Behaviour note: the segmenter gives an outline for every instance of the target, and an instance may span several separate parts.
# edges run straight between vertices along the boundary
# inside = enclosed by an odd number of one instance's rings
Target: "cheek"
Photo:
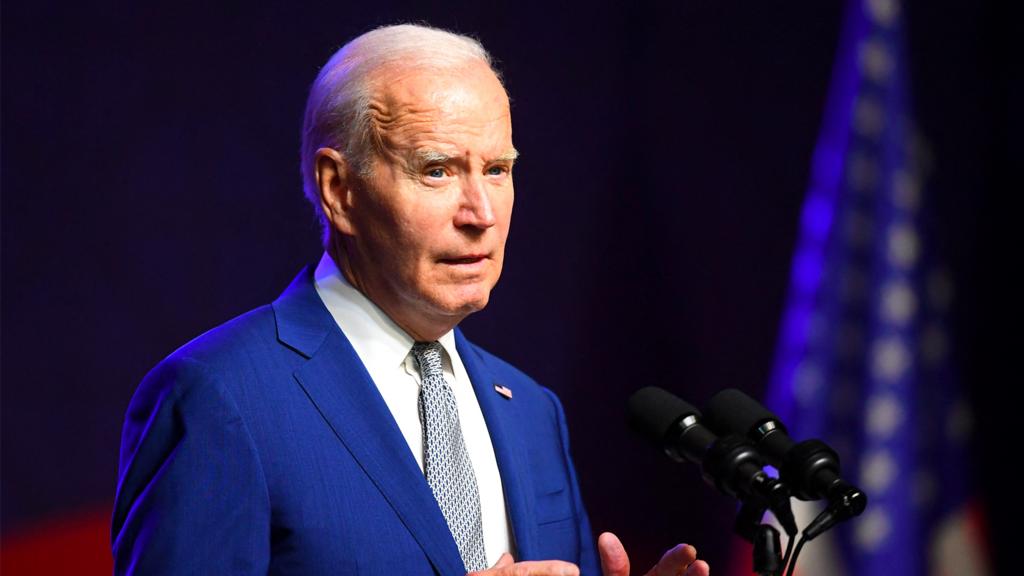
[[[499,203],[502,214],[504,218],[505,226],[506,230],[507,230],[513,208],[515,195],[513,186],[509,184],[506,190],[504,190],[499,193],[497,202]]]
[[[385,240],[391,245],[390,256],[393,260],[393,265],[399,267],[403,276],[410,280],[423,280],[437,273],[438,269],[434,256],[438,252],[436,244],[438,239],[442,237],[439,231],[426,227],[422,221],[407,221],[397,228]]]
[[[508,235],[510,228],[514,197],[511,191],[503,198],[497,208],[497,213],[498,222],[496,226],[501,236],[501,241],[503,246]]]
[[[360,232],[373,247],[374,257],[381,259],[373,264],[386,268],[407,267],[415,250],[415,240],[417,236],[417,224],[400,207],[385,203],[374,203],[369,209],[362,223]]]

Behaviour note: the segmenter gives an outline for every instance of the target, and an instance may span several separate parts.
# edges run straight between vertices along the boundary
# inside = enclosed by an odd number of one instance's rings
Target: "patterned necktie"
[[[474,471],[462,435],[455,396],[444,376],[442,367],[441,344],[436,342],[417,342],[413,347],[412,352],[419,366],[422,381],[419,399],[419,411],[423,432],[424,460],[424,474],[454,538],[467,571],[483,570],[487,568],[483,537],[480,499]]]

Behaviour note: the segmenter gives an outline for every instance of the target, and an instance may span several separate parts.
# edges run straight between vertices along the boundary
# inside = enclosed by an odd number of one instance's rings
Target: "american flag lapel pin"
[[[495,391],[499,394],[507,399],[512,400],[512,390],[505,386],[496,383],[494,386]]]

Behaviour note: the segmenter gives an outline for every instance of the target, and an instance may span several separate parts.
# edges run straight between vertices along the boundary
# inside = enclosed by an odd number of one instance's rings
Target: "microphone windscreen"
[[[778,426],[782,425],[778,417],[764,407],[761,403],[739,390],[735,389],[724,389],[712,396],[705,406],[705,417],[703,423],[717,434],[722,435],[735,434],[746,436],[758,426],[768,420],[773,420]]]
[[[643,388],[632,395],[628,402],[628,418],[631,428],[660,446],[664,446],[664,441],[668,433],[679,420],[686,416],[693,415],[700,418],[701,414],[696,408],[679,398],[663,389],[651,386]]]

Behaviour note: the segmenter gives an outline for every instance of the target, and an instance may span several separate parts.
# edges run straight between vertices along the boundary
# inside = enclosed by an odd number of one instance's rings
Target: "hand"
[[[702,560],[697,560],[696,549],[692,546],[684,544],[679,544],[665,553],[654,567],[646,573],[646,576],[709,576],[709,565]],[[602,569],[603,576],[630,576],[630,565],[628,557],[622,544],[614,534],[605,531],[598,539],[598,548]]]
[[[579,570],[577,566],[567,562],[554,560],[548,561],[531,561],[515,562],[510,554],[504,553],[494,566],[487,570],[471,573],[466,576],[485,576],[579,576]]]

